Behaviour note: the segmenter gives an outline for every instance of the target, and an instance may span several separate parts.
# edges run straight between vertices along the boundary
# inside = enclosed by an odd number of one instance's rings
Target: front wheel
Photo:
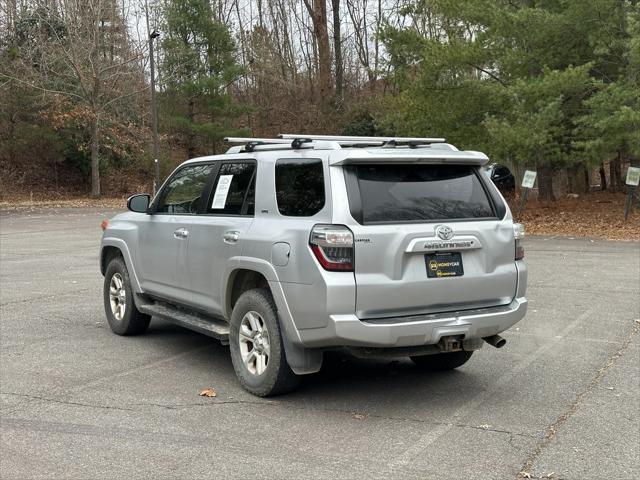
[[[275,305],[269,291],[264,289],[254,289],[246,292],[241,295],[234,306],[230,322],[229,341],[232,362],[236,374],[242,386],[252,394],[263,397],[285,393],[296,388],[299,383],[299,378],[291,369],[287,362]]]
[[[455,369],[463,365],[471,358],[473,351],[457,351],[459,352],[442,353],[430,355],[416,356],[410,356],[411,360],[418,366],[428,371],[443,371]]]
[[[108,323],[112,331],[119,335],[137,335],[145,332],[150,322],[150,316],[142,313],[136,308],[133,297],[133,293],[127,268],[121,257],[115,257],[109,263],[106,269],[103,287],[104,307]]]

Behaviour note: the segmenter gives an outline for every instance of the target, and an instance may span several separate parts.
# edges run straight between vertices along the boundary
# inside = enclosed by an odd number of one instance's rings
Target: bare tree
[[[340,10],[340,0],[332,0],[333,32],[333,39],[335,63],[335,89],[336,107],[342,108],[344,81],[343,75],[344,69],[344,65],[342,55],[341,25]]]
[[[331,64],[331,52],[327,24],[327,17],[326,0],[304,0],[305,5],[313,23],[314,35],[318,51],[317,59],[318,67],[318,73],[319,99],[321,103],[326,105],[332,99],[333,84]]]
[[[33,9],[33,19],[40,26],[36,30],[41,37],[21,47],[19,71],[4,69],[0,70],[0,78],[25,85],[49,94],[65,97],[84,111],[90,138],[91,174],[91,196],[100,197],[100,164],[101,122],[124,99],[139,94],[147,88],[137,64],[143,52],[131,48],[124,19],[120,16],[120,9],[116,0],[59,0],[56,7],[52,6]]]

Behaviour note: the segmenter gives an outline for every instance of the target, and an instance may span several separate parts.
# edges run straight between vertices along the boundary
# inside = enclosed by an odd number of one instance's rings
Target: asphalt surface
[[[501,350],[486,346],[457,372],[426,374],[407,361],[364,361],[339,354],[329,355],[321,373],[306,378],[299,392],[268,400],[255,398],[236,383],[227,348],[208,338],[156,320],[145,336],[124,338],[111,334],[104,318],[101,293],[102,281],[97,262],[101,219],[114,211],[71,209],[2,214],[0,226],[0,479],[60,478],[345,478],[514,479],[522,471],[534,478],[577,479],[634,479],[640,473],[640,244],[560,238],[529,238],[525,244],[530,273],[528,317],[503,335],[509,343]],[[215,398],[199,397],[200,391],[210,386],[219,393]]]

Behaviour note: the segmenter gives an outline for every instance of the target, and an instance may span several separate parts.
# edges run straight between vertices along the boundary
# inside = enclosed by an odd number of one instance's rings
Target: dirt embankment
[[[555,202],[543,203],[536,200],[528,201],[522,214],[518,216],[519,201],[512,201],[511,206],[516,220],[524,224],[528,235],[555,235],[602,238],[612,240],[623,240],[640,241],[640,210],[636,199],[636,205],[631,211],[627,220],[624,220],[624,207],[627,197],[625,193],[594,192],[577,198],[566,198],[560,199]]]

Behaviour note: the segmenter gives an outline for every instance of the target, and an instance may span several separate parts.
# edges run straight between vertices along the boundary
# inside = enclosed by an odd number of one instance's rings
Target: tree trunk
[[[569,193],[574,193],[581,194],[588,193],[589,189],[589,180],[587,168],[582,165],[579,165],[568,168],[567,172],[568,176],[568,189]]]
[[[587,166],[583,166],[582,168],[584,173],[584,193],[590,193],[591,189],[591,170]]]
[[[548,201],[555,201],[556,199],[553,190],[553,168],[547,165],[537,167],[538,179],[538,197],[539,201],[547,202]]]
[[[591,191],[591,169],[590,169],[585,166],[583,166],[582,169],[584,172],[584,193],[590,193]]]
[[[601,191],[603,191],[607,190],[607,184],[606,173],[604,165],[602,162],[599,168],[599,172],[601,184]]]
[[[332,99],[332,86],[331,55],[327,24],[326,0],[311,0],[312,4],[309,3],[310,0],[304,0],[305,4],[313,23],[313,29],[318,51],[318,78],[319,102],[326,106]]]
[[[343,74],[344,68],[342,55],[341,34],[341,26],[339,8],[340,4],[340,0],[332,0],[333,26],[333,39],[335,63],[335,101],[337,109],[341,109],[343,100]]]
[[[623,182],[621,180],[621,160],[622,152],[619,150],[616,157],[610,163],[610,192],[617,192],[621,190],[623,186]]]
[[[96,115],[91,124],[91,195],[94,199],[100,197],[101,192],[100,185],[99,158],[99,117]]]

